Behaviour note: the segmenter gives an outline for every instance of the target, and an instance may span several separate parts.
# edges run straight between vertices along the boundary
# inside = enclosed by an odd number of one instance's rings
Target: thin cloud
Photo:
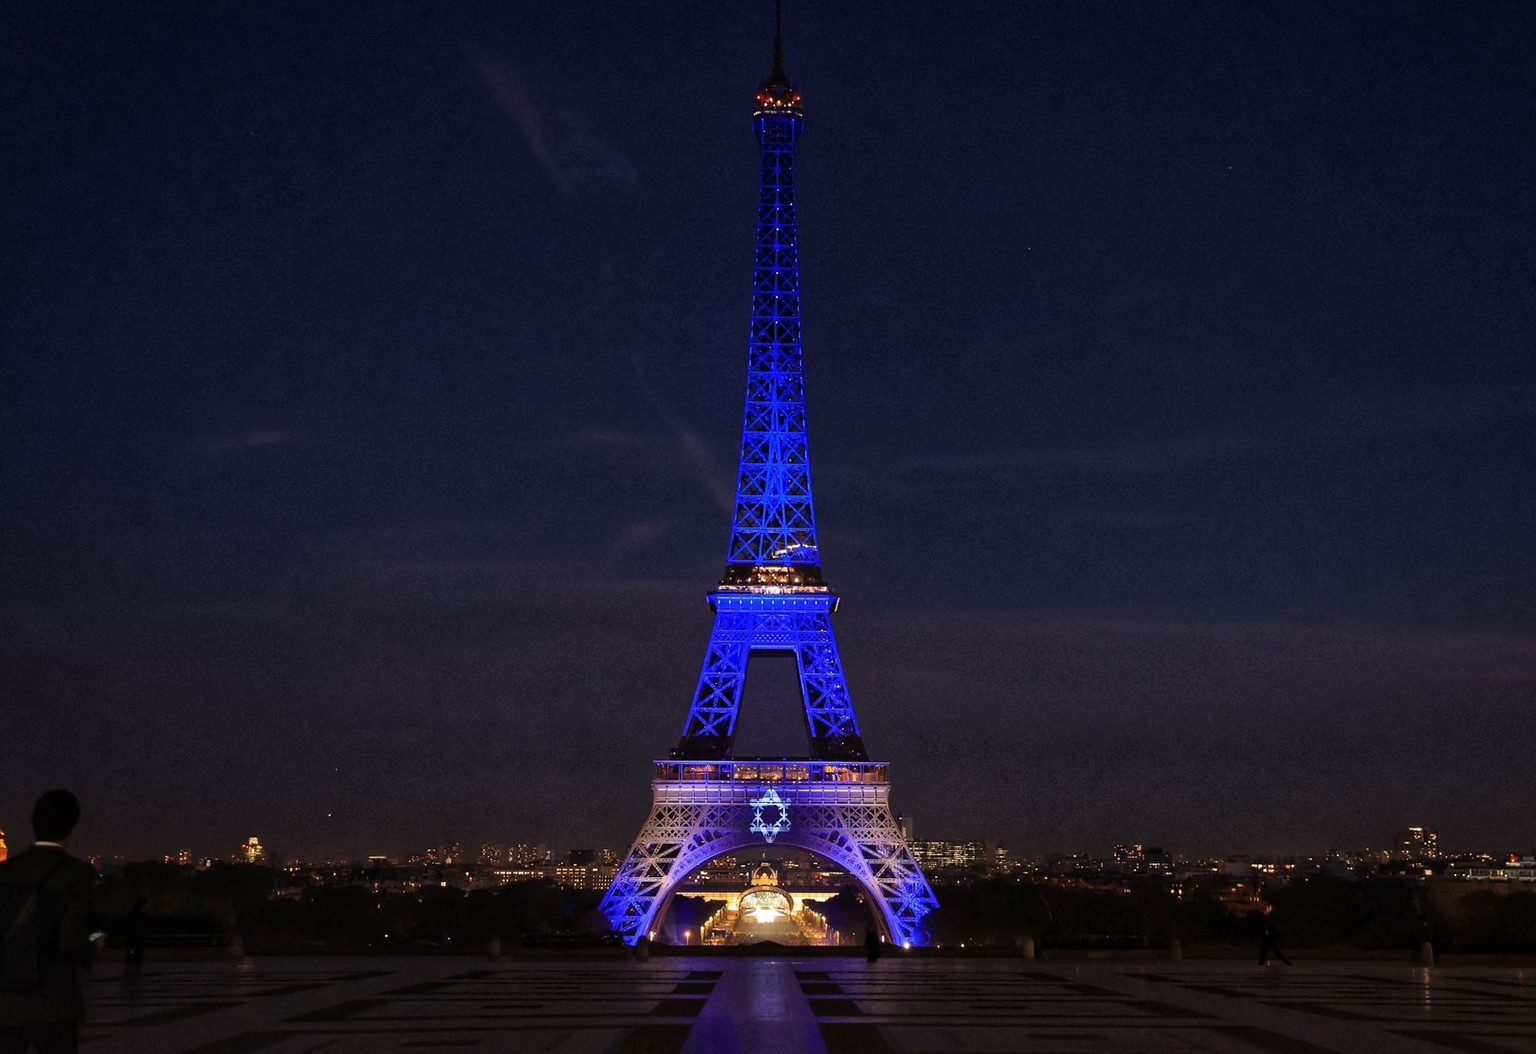
[[[629,196],[639,183],[638,169],[622,149],[598,132],[580,108],[555,100],[532,85],[527,77],[508,61],[479,53],[469,55],[501,109],[518,125],[531,152],[557,189],[565,196],[580,199],[601,199]]]
[[[637,385],[655,412],[671,431],[693,469],[696,477],[709,494],[718,508],[729,516],[734,514],[734,494],[731,486],[717,471],[709,446],[677,416],[669,404],[647,380],[640,358],[637,354],[631,357]]]
[[[660,542],[667,534],[666,526],[658,520],[646,519],[627,524],[619,535],[615,549],[615,555],[623,555],[634,551],[648,549]]]
[[[295,443],[303,437],[299,432],[287,429],[268,428],[250,430],[205,438],[197,443],[197,453],[204,458],[209,459]]]
[[[1032,468],[1071,467],[1158,473],[1193,463],[1228,462],[1262,459],[1417,433],[1536,417],[1536,389],[1526,384],[1465,389],[1460,391],[1426,390],[1338,402],[1294,413],[1282,428],[1260,427],[1234,431],[1198,433],[1161,442],[1060,449],[1024,450],[998,454],[963,454],[942,458],[926,457],[908,462],[906,469],[988,475]]]

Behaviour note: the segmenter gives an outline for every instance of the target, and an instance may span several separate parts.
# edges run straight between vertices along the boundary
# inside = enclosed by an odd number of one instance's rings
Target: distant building
[[[1141,872],[1144,868],[1146,849],[1144,845],[1139,843],[1115,845],[1112,850],[1112,859],[1117,868],[1122,871],[1133,872]]]
[[[1221,866],[1222,873],[1235,878],[1243,878],[1253,875],[1255,867],[1253,859],[1249,855],[1239,854],[1227,856]]]
[[[438,866],[464,865],[470,862],[466,858],[461,842],[454,840],[427,849],[423,854],[411,856],[407,859],[429,865]]]
[[[1046,860],[1046,872],[1053,874],[1070,874],[1090,869],[1091,862],[1081,854],[1052,853]]]
[[[0,829],[0,863],[7,859],[8,855],[8,849],[6,843],[4,831]]]
[[[508,863],[517,866],[535,866],[544,864],[552,860],[552,855],[547,845],[541,843],[534,845],[520,843],[509,846],[507,859]]]
[[[914,858],[925,871],[949,869],[968,869],[983,865],[987,858],[985,842],[963,841],[913,840],[908,843],[908,848]]]
[[[1437,830],[1432,827],[1427,828],[1415,826],[1396,833],[1393,838],[1391,854],[1393,859],[1408,862],[1419,862],[1435,860],[1440,856]]]
[[[491,869],[490,873],[497,884],[505,885],[512,883],[554,879],[554,865],[512,865]]]
[[[581,890],[595,890],[606,889],[617,875],[617,866],[566,863],[554,865],[552,869],[554,879],[558,885],[567,888]]]
[[[1448,873],[1451,878],[1476,881],[1536,883],[1536,856],[1513,856],[1501,863],[1493,864],[1478,862],[1468,865],[1457,864]]]
[[[236,855],[236,860],[249,864],[260,864],[265,862],[267,858],[267,850],[261,843],[258,837],[252,835],[239,848]]]
[[[1255,885],[1240,883],[1235,883],[1221,887],[1216,892],[1216,898],[1228,916],[1241,918],[1261,909],[1263,903],[1260,889]]]

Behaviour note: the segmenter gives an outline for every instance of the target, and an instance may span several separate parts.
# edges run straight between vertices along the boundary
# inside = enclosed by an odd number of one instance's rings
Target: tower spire
[[[794,88],[784,68],[782,30],[782,0],[776,0],[775,11],[774,64],[770,75],[759,85],[756,116],[760,117],[766,112],[775,112],[799,116],[799,94]]]
[[[745,414],[732,528],[722,588],[803,592],[826,589],[820,567],[806,430],[801,337],[798,244],[794,183],[794,148],[804,126],[799,95],[783,71],[781,27],[776,24],[774,73],[758,88],[753,124],[762,153]]]

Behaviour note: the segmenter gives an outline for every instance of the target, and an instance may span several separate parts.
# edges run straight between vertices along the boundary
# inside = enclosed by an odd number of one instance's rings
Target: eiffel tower
[[[808,851],[839,865],[861,886],[887,939],[902,946],[925,943],[921,920],[938,902],[911,854],[889,805],[888,765],[868,760],[830,621],[838,598],[824,581],[817,542],[806,431],[793,153],[803,125],[802,99],[783,70],[782,33],[776,31],[774,68],[756,94],[754,125],[762,155],[745,416],[733,522],[724,576],[707,598],[716,615],[703,669],[682,736],[669,758],[653,763],[653,808],[602,902],[602,911],[627,944],[652,936],[677,884],[712,858],[767,842]],[[797,662],[809,748],[807,758],[737,758],[731,750],[749,660],[761,653],[792,653]]]

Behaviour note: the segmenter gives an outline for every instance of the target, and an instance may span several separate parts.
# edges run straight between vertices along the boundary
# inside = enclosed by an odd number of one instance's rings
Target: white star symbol
[[[775,788],[769,788],[761,797],[750,802],[754,811],[749,831],[763,835],[766,842],[771,843],[778,834],[790,827],[788,815],[789,801],[781,797]],[[763,814],[764,808],[777,808],[778,816],[771,824],[765,822]]]

